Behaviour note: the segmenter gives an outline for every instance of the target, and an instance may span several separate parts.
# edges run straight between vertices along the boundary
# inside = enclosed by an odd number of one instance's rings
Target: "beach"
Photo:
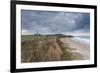
[[[29,35],[27,36],[22,36],[21,49],[21,61],[22,63],[31,62],[39,62],[54,61],[65,61],[80,60],[89,60],[90,58],[90,50],[89,43],[87,44],[86,42],[76,39],[75,38],[75,37],[64,36],[60,35],[61,36],[57,35],[55,36],[51,35],[47,36],[43,35],[45,36],[38,35],[40,36],[33,35]]]
[[[76,41],[76,40],[72,39],[73,37],[72,38],[67,37],[67,38],[61,38],[60,40],[63,42],[65,46],[71,48],[71,50],[69,50],[70,53],[72,53],[74,60],[89,60],[90,59],[90,47],[89,44],[86,44],[79,41]],[[68,50],[67,50],[68,51]]]

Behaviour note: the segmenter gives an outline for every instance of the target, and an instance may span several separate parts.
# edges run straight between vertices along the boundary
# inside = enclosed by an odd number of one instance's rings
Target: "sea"
[[[78,41],[85,44],[90,44],[90,36],[74,36],[72,39],[76,41]]]

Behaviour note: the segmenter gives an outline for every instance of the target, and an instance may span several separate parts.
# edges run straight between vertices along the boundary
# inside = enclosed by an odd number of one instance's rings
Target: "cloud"
[[[23,29],[21,32],[22,35],[31,35],[32,33],[27,30]]]
[[[47,11],[31,10],[21,10],[21,18],[22,30],[22,34],[26,34],[27,33],[23,32],[23,30],[27,30],[28,31],[27,34],[29,33],[32,34],[36,33],[37,31],[41,34],[47,34],[52,33],[50,34],[54,33],[52,34],[57,33],[64,33],[71,32],[71,33],[73,32],[78,33],[76,32],[84,33],[88,32],[89,34],[90,30],[90,14],[88,13],[83,13],[73,12],[69,12],[53,11]]]

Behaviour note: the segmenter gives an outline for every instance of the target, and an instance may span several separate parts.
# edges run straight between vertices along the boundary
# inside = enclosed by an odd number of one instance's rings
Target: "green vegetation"
[[[55,36],[51,35],[52,36],[48,35],[37,35],[39,36],[35,35],[22,35],[21,37],[21,41],[27,41],[31,40],[35,40],[39,39],[37,40],[42,39],[49,39]]]
[[[71,58],[72,54],[67,50],[69,50],[71,49],[65,46],[63,45],[65,44],[60,41],[61,35],[59,38],[58,35],[22,35],[21,38],[22,42],[21,43],[21,62],[37,62],[52,61],[59,61],[72,60],[72,56]]]
[[[57,41],[60,46],[60,47],[62,50],[63,51],[62,60],[73,60],[72,55],[70,52],[71,49],[72,51],[72,49],[68,47],[68,44],[67,47],[63,45],[65,44],[61,42],[59,38]]]

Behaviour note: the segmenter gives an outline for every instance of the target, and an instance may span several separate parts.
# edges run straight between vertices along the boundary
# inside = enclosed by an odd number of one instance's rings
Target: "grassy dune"
[[[64,47],[64,43],[60,41],[60,39],[61,37],[56,36],[52,36],[48,35],[50,36],[42,35],[38,36],[32,35],[24,35],[23,37],[22,35],[21,48],[21,61],[22,63],[31,62],[38,62],[53,61],[60,61],[69,60],[73,60],[72,55],[69,51],[66,51],[71,49],[65,46]]]

